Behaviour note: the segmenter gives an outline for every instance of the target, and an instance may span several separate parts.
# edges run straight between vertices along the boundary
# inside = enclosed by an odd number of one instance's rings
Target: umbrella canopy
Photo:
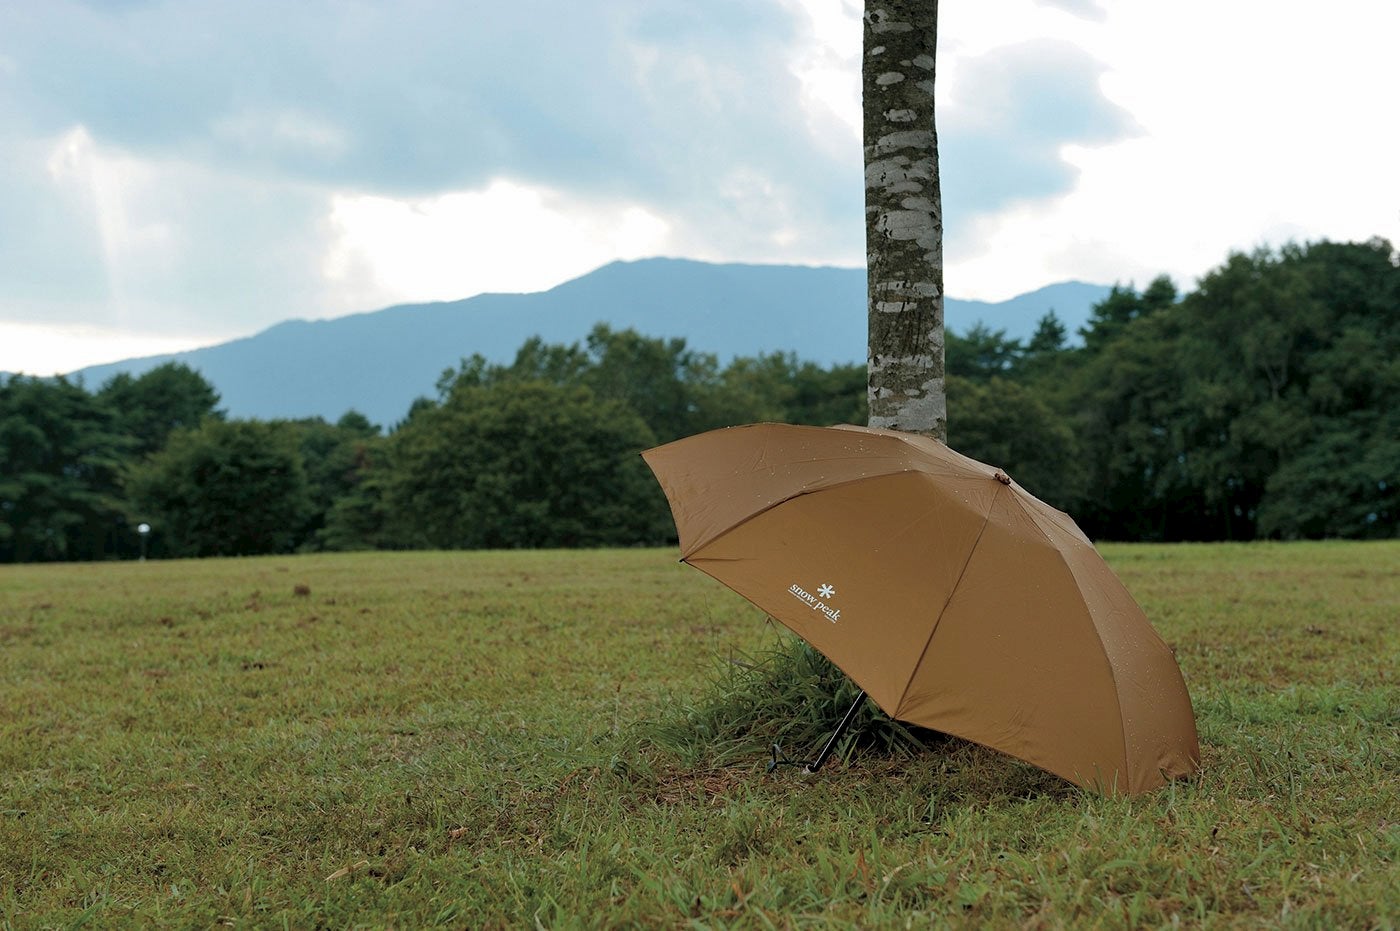
[[[1197,770],[1199,751],[1192,707],[1176,660],[1130,595],[1070,517],[1038,500],[997,469],[957,453],[933,438],[873,428],[759,424],[708,431],[642,453],[669,498],[684,560],[738,592],[820,650],[895,719],[966,738],[1034,764],[1075,783],[1109,793],[1147,791]]]

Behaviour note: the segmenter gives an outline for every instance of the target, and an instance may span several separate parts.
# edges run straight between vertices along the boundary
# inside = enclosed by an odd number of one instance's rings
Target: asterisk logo
[[[818,591],[819,596],[824,599],[829,599],[834,595],[835,590],[831,585],[823,583],[819,588]]]

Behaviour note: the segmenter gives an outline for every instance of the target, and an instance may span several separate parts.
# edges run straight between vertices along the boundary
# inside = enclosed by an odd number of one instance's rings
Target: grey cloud
[[[186,165],[165,166],[160,176],[120,185],[99,176],[114,169],[81,155],[72,165],[54,165],[56,142],[24,142],[0,135],[0,151],[19,156],[0,165],[0,319],[38,323],[122,326],[146,333],[195,336],[210,332],[225,335],[323,309],[319,226],[326,206],[318,190],[239,178]]]
[[[593,4],[529,1],[515,4],[174,4],[98,9],[66,6],[64,16],[31,17],[0,12],[1,48],[19,63],[29,93],[26,108],[41,130],[55,131],[80,120],[100,138],[148,154],[179,154],[258,167],[267,172],[407,194],[474,185],[499,172],[604,190],[625,187],[660,192],[682,186],[694,142],[694,108],[715,97],[704,116],[717,146],[759,153],[764,123],[774,123],[775,109],[757,102],[791,98],[792,82],[779,53],[791,27],[778,9],[739,0],[704,4],[627,0]],[[300,147],[226,131],[231,124],[253,130],[301,119],[340,144]]]
[[[1134,135],[1139,129],[1128,113],[1104,97],[1097,84],[1104,68],[1083,50],[1065,42],[1037,41],[995,50],[965,64],[958,81],[959,95],[940,115],[940,157],[945,206],[945,225],[966,223],[979,214],[990,213],[1017,201],[1053,197],[1067,193],[1076,181],[1075,169],[1059,155],[1063,144],[1101,145]]]
[[[859,147],[844,160],[826,158],[812,148],[785,52],[794,35],[794,24],[781,6],[744,0],[607,0],[586,4],[549,0],[467,5],[432,0],[412,5],[319,3],[158,3],[62,7],[62,15],[18,16],[16,6],[0,8],[0,48],[20,65],[12,102],[41,131],[55,132],[82,121],[101,140],[149,155],[190,158],[238,172],[401,195],[477,186],[496,175],[702,210],[713,201],[729,167],[741,166],[799,191],[796,208],[812,222],[859,214]],[[1072,178],[1054,150],[1060,143],[1103,141],[1125,132],[1126,118],[1097,91],[1098,65],[1073,46],[1041,43],[1000,50],[970,64],[962,98],[942,107],[940,122],[949,200],[969,211],[991,210],[1019,197],[1059,194]]]
[[[697,253],[777,259],[772,234],[785,227],[808,254],[860,255],[863,214],[859,142],[834,158],[812,143],[787,53],[797,36],[792,15],[777,3],[752,0],[522,0],[513,4],[298,2],[142,2],[77,4],[51,0],[41,5],[0,2],[0,106],[16,139],[54,137],[81,122],[103,146],[164,164],[207,166],[147,208],[165,216],[183,239],[178,267],[149,274],[146,299],[170,308],[212,306],[262,325],[293,313],[317,313],[322,211],[330,189],[413,197],[478,186],[501,175],[588,195],[642,202],[698,231]],[[1073,46],[1039,43],[998,50],[965,66],[958,98],[939,105],[947,227],[950,236],[965,235],[972,218],[1017,200],[1062,195],[1075,179],[1057,152],[1062,143],[1104,143],[1132,132],[1132,124],[1098,89],[1099,66]],[[38,182],[32,160],[23,170],[0,163],[0,311],[11,316],[19,295],[66,287],[75,303],[109,296],[100,242],[75,208]]]
[[[81,192],[68,193],[55,191],[46,167],[50,156],[45,147],[0,131],[0,281],[4,304],[2,317],[38,322],[67,313],[78,314],[89,302],[106,300],[107,290],[102,243],[97,229],[87,221],[90,200]]]
[[[232,187],[186,176],[170,200],[144,205],[152,213],[163,211],[187,250],[176,269],[144,275],[143,292],[155,306],[207,306],[261,289],[280,299],[217,310],[262,323],[318,309],[311,289],[321,256],[307,254],[321,232],[314,193],[337,189],[411,197],[476,186],[500,175],[589,195],[624,198],[721,228],[730,248],[746,243],[758,251],[769,229],[728,216],[721,190],[732,165],[785,183],[797,226],[816,239],[828,229],[825,195],[839,166],[803,155],[805,131],[783,50],[792,37],[792,19],[779,6],[735,0],[698,5],[680,0],[616,0],[587,4],[527,0],[512,5],[326,3],[141,3],[46,6],[43,16],[0,2],[0,55],[13,64],[0,78],[0,111],[14,116],[16,134],[51,139],[81,123],[107,152],[127,152],[169,166],[200,165]],[[16,300],[30,282],[37,292],[59,280],[82,284],[71,314],[83,314],[84,301],[114,306],[100,244],[82,211],[54,211],[55,194],[0,165],[0,197],[50,226],[52,234],[28,242],[41,260],[7,277],[0,299],[5,315],[63,316],[69,311]],[[0,260],[0,272],[19,263],[17,251]],[[78,242],[60,261],[65,234]],[[76,262],[84,274],[63,274]]]

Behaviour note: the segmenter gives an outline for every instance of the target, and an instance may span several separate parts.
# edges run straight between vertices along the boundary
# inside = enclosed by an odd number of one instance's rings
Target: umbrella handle
[[[803,771],[807,774],[814,774],[819,770],[834,749],[838,740],[847,729],[866,698],[867,694],[865,690],[861,690],[845,714],[841,721],[819,753],[816,759],[804,766]]]
[[[855,715],[868,695],[862,689],[815,759],[805,763],[789,759],[782,751],[779,743],[774,743],[771,747],[772,760],[766,765],[766,773],[773,773],[778,766],[785,765],[801,767],[804,773],[810,775],[818,771],[833,751],[839,739],[848,728]]]

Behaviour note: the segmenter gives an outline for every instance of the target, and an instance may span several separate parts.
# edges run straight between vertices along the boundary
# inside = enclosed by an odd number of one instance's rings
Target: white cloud
[[[855,0],[780,0],[783,6],[800,15],[801,37],[790,53],[789,68],[801,85],[800,104],[807,118],[809,132],[816,143],[834,157],[852,159],[852,152],[858,153],[862,132],[860,70],[862,39],[861,4]]]
[[[1069,22],[1078,43],[1106,64],[1102,86],[1107,97],[1132,113],[1141,136],[1095,147],[1063,146],[1062,156],[1079,171],[1074,189],[1055,199],[1018,203],[993,215],[980,217],[971,236],[946,240],[949,292],[996,300],[1052,280],[1072,277],[1100,281],[1145,281],[1165,271],[1187,288],[1231,252],[1294,240],[1400,238],[1400,175],[1392,165],[1400,144],[1400,126],[1380,114],[1387,106],[1374,90],[1391,84],[1392,37],[1400,32],[1400,7],[1341,0],[1319,18],[1316,7],[1290,2],[1218,4],[1212,0],[1189,0],[1167,5],[1110,2],[1103,23]],[[1318,41],[1324,34],[1346,35],[1346,42]],[[948,98],[961,95],[954,79]]]
[[[121,359],[173,353],[200,347],[216,340],[141,335],[122,328],[81,325],[31,324],[0,321],[0,371],[38,376],[47,376],[71,372],[89,366]]]
[[[1100,3],[1095,0],[1041,0],[1046,6],[1057,7],[1078,16],[1099,21],[1105,18],[1105,11]]]
[[[499,178],[480,190],[454,192],[417,200],[366,194],[336,194],[331,200],[328,223],[329,243],[321,268],[332,289],[341,295],[332,303],[359,305],[362,310],[386,302],[449,300],[489,291],[532,291],[546,289],[610,261],[667,253],[670,228],[668,221],[642,205],[574,198],[557,191]]]

